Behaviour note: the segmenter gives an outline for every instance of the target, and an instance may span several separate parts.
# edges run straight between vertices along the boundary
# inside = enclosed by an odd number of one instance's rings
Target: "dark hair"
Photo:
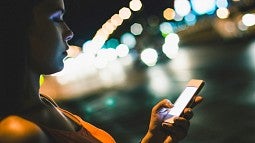
[[[16,110],[19,106],[18,99],[16,101],[15,98],[23,98],[26,90],[26,84],[24,84],[26,80],[26,73],[28,61],[27,56],[28,52],[27,47],[29,46],[28,35],[29,30],[28,29],[33,17],[32,13],[33,7],[37,4],[38,0],[9,0],[5,1],[0,1],[0,9],[1,13],[0,18],[0,46],[2,50],[2,55],[4,55],[3,60],[1,57],[1,66],[2,64],[1,77],[5,80],[1,80],[3,85],[0,90],[1,91],[0,96],[0,117],[6,114],[10,114]]]

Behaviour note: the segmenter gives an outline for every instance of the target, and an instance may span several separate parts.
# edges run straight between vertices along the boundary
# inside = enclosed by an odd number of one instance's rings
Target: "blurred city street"
[[[98,27],[90,27],[78,28],[77,26],[85,23],[72,23],[73,18],[71,14],[78,15],[78,9],[74,10],[74,6],[66,5],[73,10],[70,15],[67,15],[67,19],[77,36],[71,41],[70,45],[76,46],[83,50],[76,58],[71,58],[66,60],[66,67],[71,69],[66,69],[61,73],[51,76],[45,76],[41,92],[54,98],[61,107],[81,116],[85,120],[107,131],[115,138],[118,143],[138,143],[145,134],[147,130],[150,117],[150,113],[153,106],[162,99],[167,98],[174,102],[185,86],[190,79],[202,79],[206,82],[205,86],[200,93],[204,98],[203,102],[193,109],[194,116],[191,120],[191,124],[188,136],[180,143],[255,143],[255,136],[255,33],[254,25],[250,26],[240,25],[241,17],[248,13],[254,14],[254,2],[249,0],[238,2],[233,0],[232,3],[239,3],[234,6],[229,6],[233,13],[229,18],[223,19],[211,15],[203,16],[191,25],[170,21],[166,22],[172,24],[172,32],[164,35],[164,32],[155,29],[166,23],[159,19],[157,26],[151,25],[157,23],[154,16],[147,19],[147,26],[143,26],[143,30],[142,34],[136,37],[136,43],[134,47],[129,49],[129,54],[111,61],[107,64],[103,64],[92,60],[102,54],[104,57],[107,53],[99,53],[94,57],[86,53],[90,50],[82,43],[97,32]],[[128,25],[132,25],[141,21],[142,25],[146,25],[143,19],[138,18],[150,16],[147,12],[146,15],[138,14],[136,20],[134,15],[133,19],[123,24],[125,28],[120,28],[108,38],[113,41],[122,36],[123,31],[129,31]],[[169,39],[173,43],[177,36],[178,42],[174,45],[168,45],[166,35],[171,35],[173,39]],[[146,52],[152,52],[147,59],[143,54],[146,49],[151,49]],[[173,48],[168,55],[164,48],[168,46]],[[150,61],[154,56],[155,50],[157,53],[156,62]],[[82,32],[75,32],[81,29],[89,31],[87,35]],[[112,49],[106,46],[113,44],[108,41],[103,49]],[[157,2],[147,1],[151,6]],[[91,17],[90,20],[96,19],[97,16]],[[79,65],[77,61],[82,61],[82,65]],[[100,20],[93,23],[100,25],[96,22],[104,22]],[[142,10],[146,11],[146,4]],[[156,12],[161,8],[155,8]]]
[[[64,107],[71,110],[79,115],[83,115],[84,119],[97,125],[110,132],[116,138],[118,142],[125,143],[132,143],[138,142],[145,132],[147,128],[151,108],[153,104],[163,98],[168,98],[173,101],[183,89],[189,79],[194,78],[206,80],[205,88],[201,91],[201,95],[204,97],[204,101],[193,110],[195,115],[191,121],[191,125],[189,135],[183,142],[188,143],[241,143],[254,143],[255,125],[255,61],[254,57],[255,51],[255,39],[250,40],[240,40],[227,43],[214,43],[190,46],[186,46],[182,48],[178,58],[165,64],[154,67],[150,70],[158,70],[167,74],[169,89],[165,96],[159,97],[150,91],[148,81],[144,81],[134,87],[125,89],[115,89],[92,95],[87,98],[81,98],[74,100],[63,102]],[[136,75],[146,74],[146,71],[139,71],[143,73]],[[164,84],[164,80],[160,83]]]

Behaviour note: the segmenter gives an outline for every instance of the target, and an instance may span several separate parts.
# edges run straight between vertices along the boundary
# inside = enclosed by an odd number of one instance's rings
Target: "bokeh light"
[[[200,15],[207,14],[214,12],[216,8],[216,4],[215,0],[191,0],[191,6],[194,11],[195,12]]]
[[[129,8],[134,11],[139,11],[142,7],[142,2],[139,0],[131,0],[129,4]]]
[[[248,14],[243,15],[242,20],[243,24],[246,26],[251,26],[255,25],[255,14],[248,13]]]
[[[191,13],[190,13],[184,17],[184,19],[186,23],[188,26],[192,26],[196,24],[197,20],[197,18],[195,14]]]
[[[177,55],[178,54],[179,46],[177,44],[165,43],[164,45],[163,43],[162,49],[163,53],[170,59],[174,59]]]
[[[163,22],[159,25],[159,29],[164,37],[168,35],[169,33],[173,32],[173,28],[171,24],[168,22]]]
[[[133,23],[135,24],[131,25],[130,30],[132,34],[136,35],[140,35],[142,33],[143,29],[142,25],[138,23]]]
[[[114,14],[111,18],[111,22],[116,26],[120,26],[122,24],[123,20],[119,15],[120,14]]]
[[[132,13],[130,9],[126,7],[124,7],[120,9],[119,11],[119,15],[122,19],[126,20],[124,19],[129,19]]]
[[[189,1],[187,0],[175,0],[174,2],[174,6],[175,12],[179,15],[183,17],[187,15],[189,12],[190,14],[191,9],[191,6]]]
[[[225,19],[229,17],[230,13],[228,9],[226,8],[219,8],[218,10],[217,8],[216,15],[221,19]]]
[[[123,33],[125,34],[121,35],[120,39],[121,43],[126,45],[131,49],[135,47],[136,43],[136,39],[134,35],[130,33],[126,32],[128,33]]]
[[[118,57],[124,57],[128,55],[129,51],[129,50],[128,46],[124,44],[121,44],[117,46],[116,49],[116,50]]]
[[[163,17],[167,20],[173,20],[175,16],[175,12],[174,9],[170,8],[166,8],[163,12]]]
[[[158,58],[158,54],[156,50],[152,48],[146,48],[148,49],[144,49],[141,53],[141,60],[148,66],[154,66],[157,62]]]
[[[165,43],[169,43],[178,44],[180,40],[179,36],[177,36],[179,35],[175,33],[171,33],[167,35],[165,39]]]
[[[216,6],[219,8],[227,8],[228,6],[229,5],[227,0],[216,0]]]

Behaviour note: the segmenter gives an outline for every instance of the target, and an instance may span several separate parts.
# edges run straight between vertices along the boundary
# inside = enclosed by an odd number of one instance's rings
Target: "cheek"
[[[51,67],[52,69],[54,63],[63,64],[58,61],[57,61],[60,56],[61,52],[58,53],[59,48],[61,44],[59,35],[57,33],[54,29],[49,29],[46,31],[36,31],[30,35],[30,63],[32,63],[33,67],[34,68],[41,71],[45,71],[47,69],[45,68]]]
[[[45,26],[38,30],[33,36],[33,47],[36,47],[37,51],[39,55],[45,53],[45,52],[51,55],[50,53],[53,52],[53,54],[57,50],[61,43],[61,35],[58,29],[52,25],[45,25]]]
[[[58,28],[51,25],[49,25],[47,29],[44,29],[44,30],[39,33],[41,33],[39,37],[39,39],[40,39],[42,43],[40,43],[46,45],[44,46],[56,46],[60,40],[61,39],[61,35]],[[53,48],[55,47],[51,47]]]

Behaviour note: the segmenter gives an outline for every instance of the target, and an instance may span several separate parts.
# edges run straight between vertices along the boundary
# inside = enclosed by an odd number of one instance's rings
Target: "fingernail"
[[[167,106],[171,105],[170,106],[170,107],[174,107],[173,106],[172,102],[168,99],[166,99],[167,103]]]
[[[168,99],[165,100],[170,103],[172,102]]]
[[[166,108],[160,108],[162,109],[158,110],[158,113],[163,113],[169,110]]]
[[[200,102],[204,99],[200,96],[199,96],[195,98],[195,102]]]

